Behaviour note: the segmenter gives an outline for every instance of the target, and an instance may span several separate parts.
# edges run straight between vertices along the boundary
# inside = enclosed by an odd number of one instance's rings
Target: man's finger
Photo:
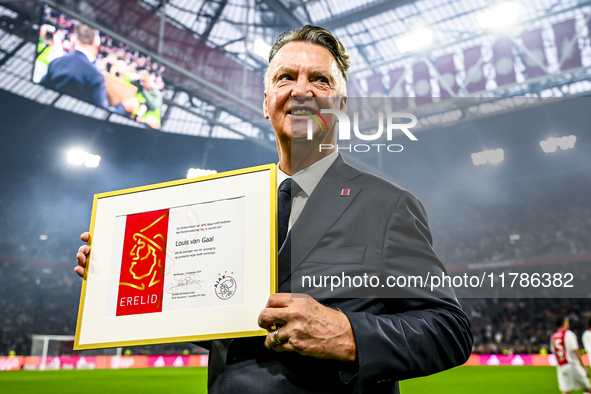
[[[77,274],[81,277],[85,276],[84,275],[84,268],[80,266],[76,266],[78,267],[74,267],[76,268],[74,269]]]
[[[289,313],[285,312],[285,308],[265,308],[260,312],[258,319],[258,323],[260,327],[269,330],[271,326],[279,324],[280,325],[286,325],[289,321]]]
[[[79,267],[80,266],[84,268],[86,265],[86,255],[81,252],[78,252],[76,256]]]
[[[297,351],[292,344],[288,341],[286,341],[280,345],[276,345],[269,347],[268,348],[273,350],[277,352],[292,352]]]
[[[79,252],[80,252],[85,255],[87,255],[89,253],[90,249],[87,245],[83,245],[79,248]]]
[[[267,303],[266,308],[279,308],[288,306],[288,305],[292,303],[291,294],[287,293],[277,293],[270,296]]]
[[[277,351],[293,351],[293,346],[289,343],[289,339],[286,335],[287,330],[284,328],[279,328],[277,332],[277,338],[280,343],[278,344],[275,340],[275,330],[271,331],[267,336],[265,340],[265,346],[270,349]]]
[[[270,296],[267,303],[266,308],[277,308],[286,307],[294,303],[294,302],[298,302],[303,299],[313,299],[309,295],[305,294],[295,293],[277,293]]]
[[[90,252],[90,249],[88,245],[82,245],[79,249],[76,255],[78,266],[74,269],[77,274],[81,277],[83,277],[85,268],[86,267],[87,257]],[[87,232],[81,233],[80,239],[84,242],[89,242],[90,238],[90,234]]]
[[[79,248],[78,254],[77,252],[76,257],[79,265],[83,267],[84,267],[86,263],[87,257],[90,251],[89,247],[86,245],[84,245]]]

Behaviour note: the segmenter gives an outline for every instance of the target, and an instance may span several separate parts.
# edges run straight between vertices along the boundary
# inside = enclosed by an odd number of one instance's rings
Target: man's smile
[[[316,111],[306,107],[299,107],[297,108],[292,108],[289,112],[290,115],[298,116],[299,115],[314,115]]]

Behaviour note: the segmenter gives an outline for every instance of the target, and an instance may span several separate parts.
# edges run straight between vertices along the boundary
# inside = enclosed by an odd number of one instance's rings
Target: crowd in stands
[[[164,87],[163,75],[166,69],[163,65],[121,43],[116,42],[108,36],[102,36],[99,52],[96,63],[99,70],[105,71],[123,81],[132,84],[138,89],[136,97],[137,103],[133,103],[130,113],[131,117],[155,129],[160,128],[163,98],[162,91]]]
[[[33,181],[39,186],[39,192],[35,194],[27,193],[19,186],[7,187],[8,183],[3,183],[4,190],[0,194],[0,256],[15,258],[30,263],[54,265],[72,261],[72,250],[76,251],[79,245],[78,238],[83,229],[88,228],[87,219],[82,222],[84,227],[73,225],[72,217],[88,218],[89,205],[73,196],[65,195],[58,199],[52,198],[51,204],[44,200],[49,195],[55,196],[59,191],[59,186],[53,186],[37,178]],[[39,209],[32,210],[31,205]],[[28,196],[24,200],[23,195]]]
[[[106,35],[100,35],[98,31],[80,23],[47,6],[44,10],[43,21],[40,30],[33,80],[48,87],[136,120],[155,129],[160,128],[163,99],[162,91],[164,87],[163,75],[166,70],[165,66],[124,44],[117,41]],[[77,50],[89,57],[89,64],[84,59],[67,56]],[[55,70],[50,65],[59,58],[59,70]],[[113,79],[106,78],[105,74],[111,75]]]
[[[58,335],[73,335],[76,327],[76,321],[81,282],[78,278],[63,269],[47,268],[4,261],[0,260],[0,275],[2,284],[0,290],[0,355],[6,355],[12,350],[19,355],[30,355],[33,334]]]
[[[562,299],[558,298],[528,299],[494,299],[480,298],[478,299],[462,299],[461,303],[471,322],[474,339],[473,353],[488,354],[550,354],[549,344],[551,335],[557,328],[554,323],[557,316],[570,317],[571,328],[580,340],[583,331],[589,329],[587,321],[591,313],[591,299]]]
[[[588,194],[571,196],[561,200],[539,201],[532,203],[526,200],[509,203],[482,205],[459,204],[442,207],[431,207],[429,217],[436,252],[445,265],[449,267],[469,263],[521,260],[539,257],[586,254],[591,254],[591,206]]]

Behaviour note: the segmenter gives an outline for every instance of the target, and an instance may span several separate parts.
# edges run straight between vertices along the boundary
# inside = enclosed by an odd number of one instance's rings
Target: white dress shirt
[[[320,160],[294,174],[292,178],[299,186],[301,190],[296,196],[292,196],[292,206],[289,224],[289,230],[293,226],[303,209],[309,197],[323,176],[336,159],[338,155],[336,151],[334,151]],[[278,167],[277,176],[277,180],[278,188],[282,181],[290,177]]]

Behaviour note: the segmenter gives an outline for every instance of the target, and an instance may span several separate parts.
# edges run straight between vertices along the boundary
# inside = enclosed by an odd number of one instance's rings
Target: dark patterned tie
[[[280,185],[278,195],[278,249],[280,249],[285,241],[287,235],[289,224],[289,220],[291,212],[291,193],[292,179],[287,177]]]

